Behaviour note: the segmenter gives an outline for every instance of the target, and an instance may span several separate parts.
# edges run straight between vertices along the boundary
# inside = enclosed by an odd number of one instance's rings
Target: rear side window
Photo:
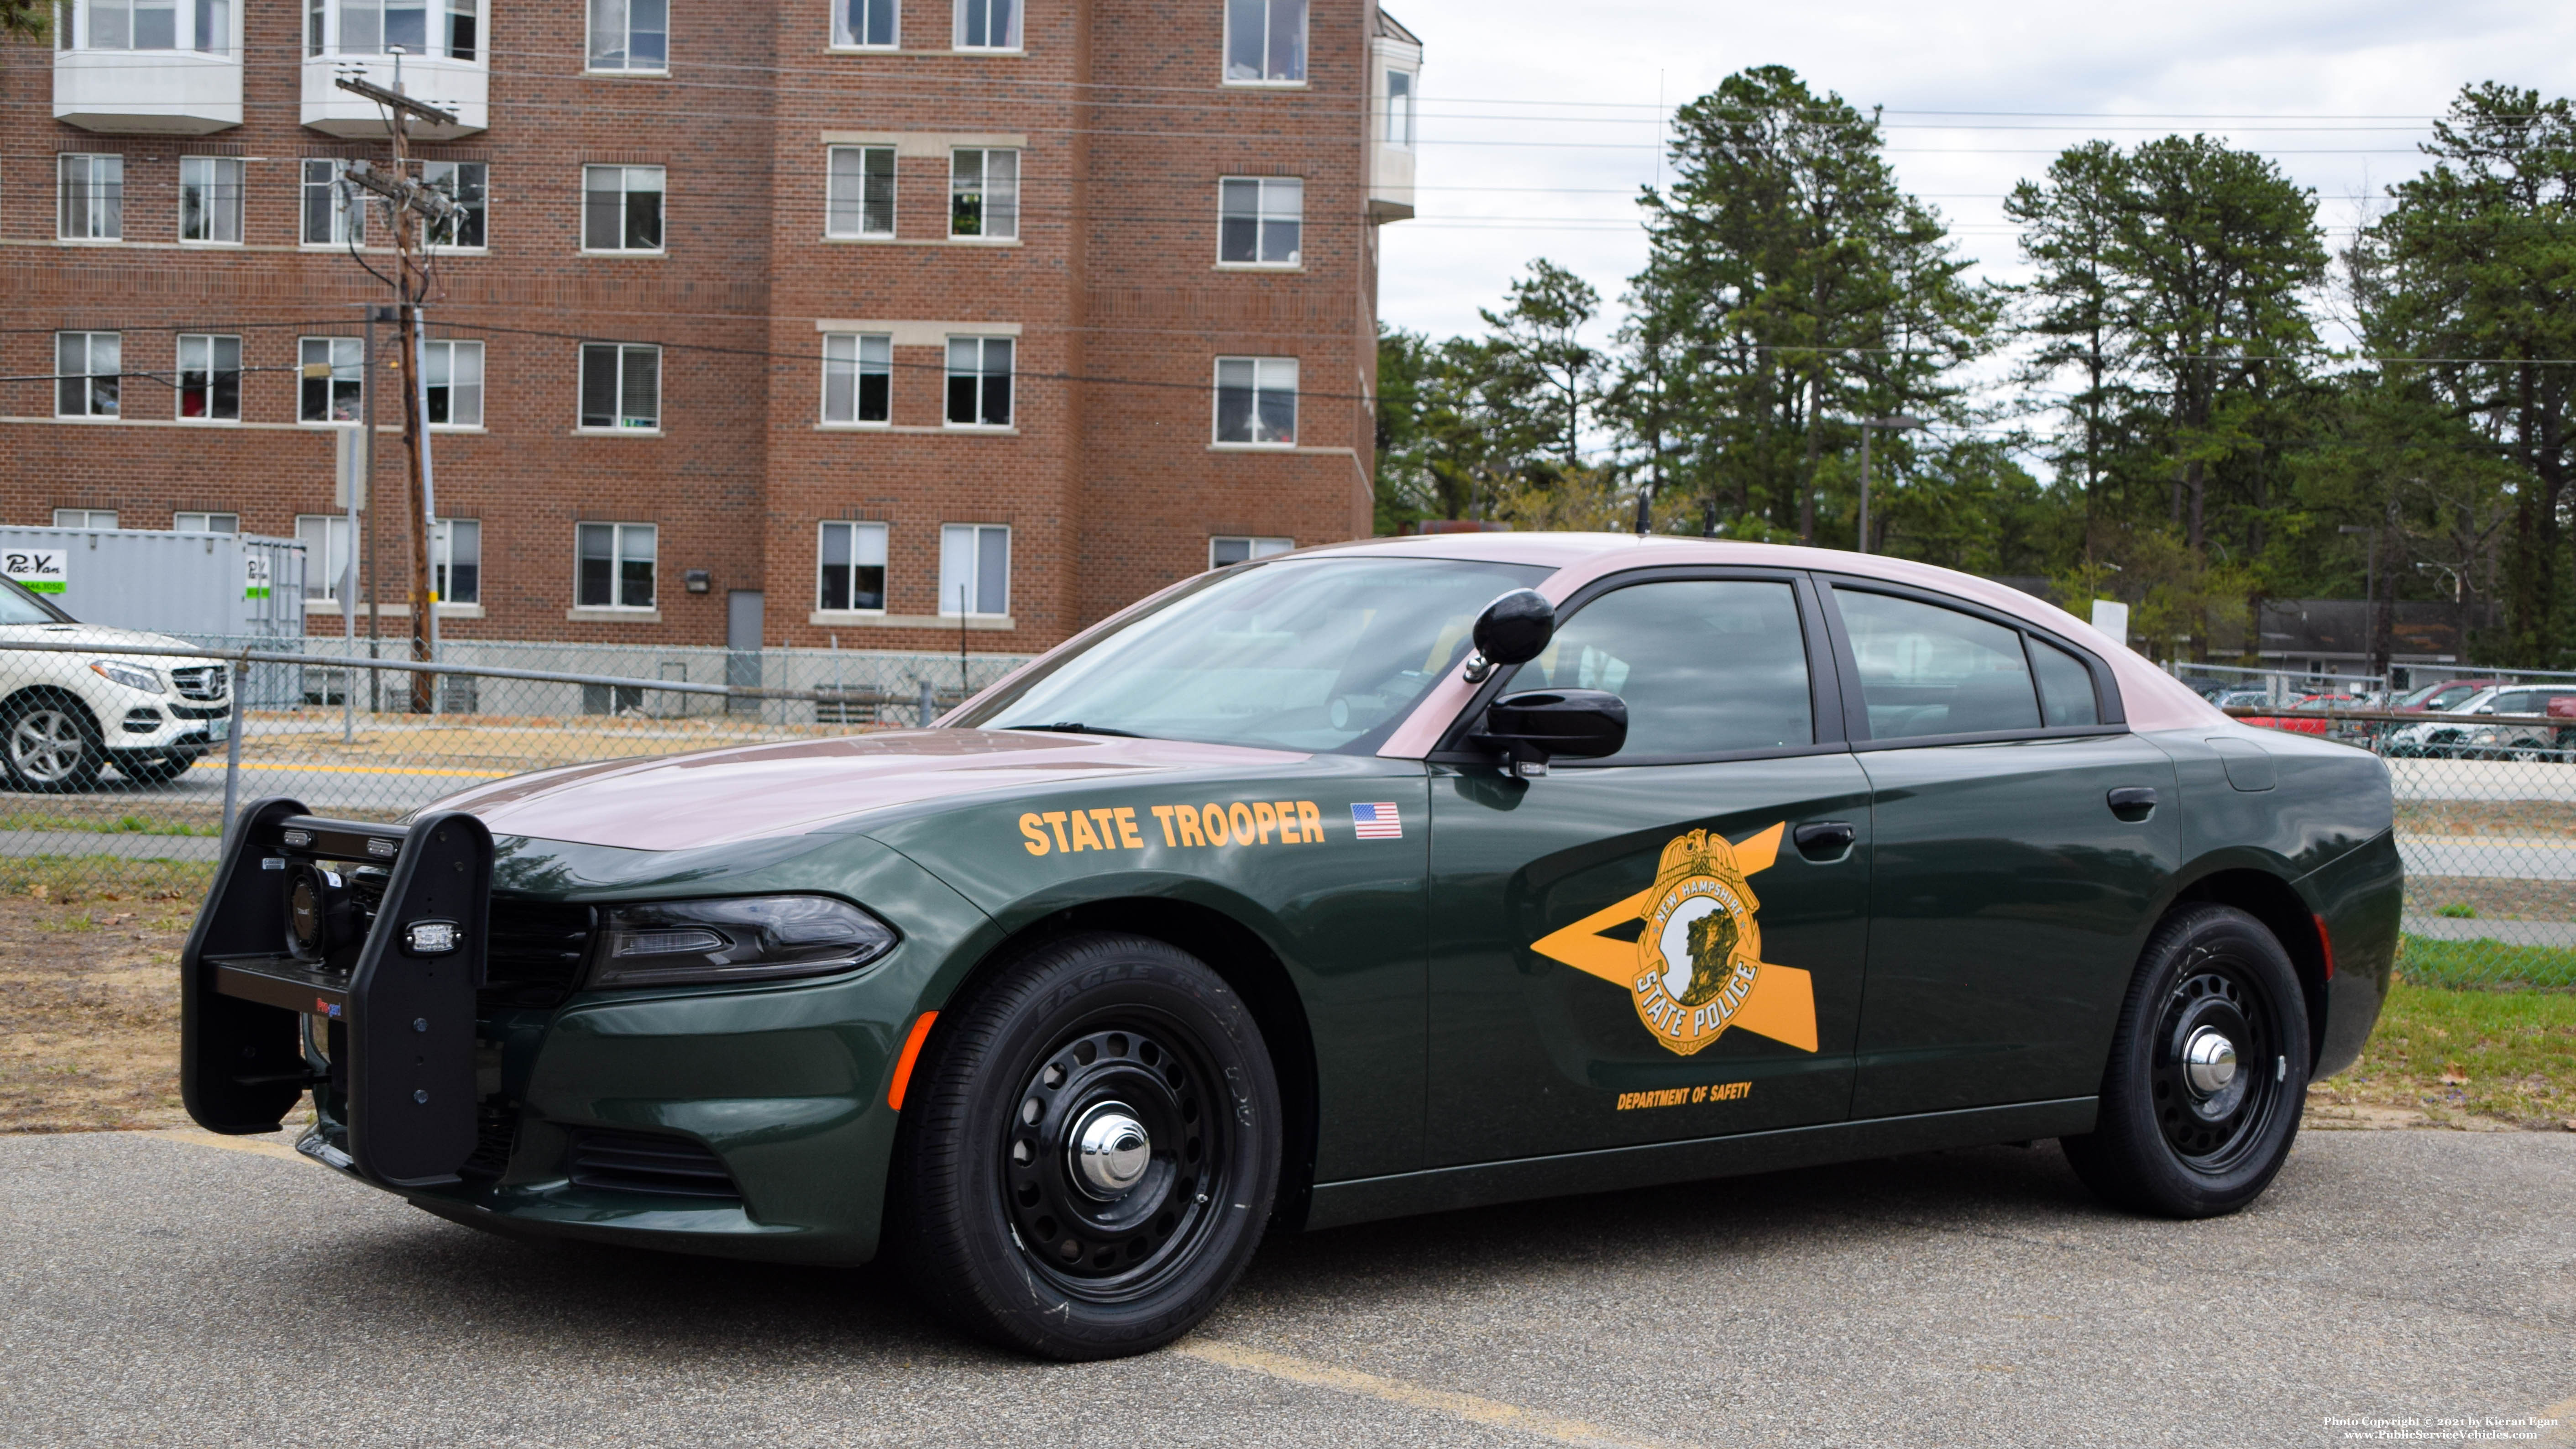
[[[1808,745],[1815,741],[1804,634],[1794,591],[1789,583],[1757,580],[1670,580],[1626,586],[1591,601],[1557,629],[1547,651],[1514,675],[1510,689],[1583,688],[1618,693],[1629,708],[1629,735],[1618,759],[1704,755]]]
[[[2037,677],[2045,722],[2050,728],[2099,725],[2100,721],[2094,683],[2089,668],[2071,653],[2035,638],[2030,641],[2030,653]]]
[[[2042,717],[2019,632],[1955,610],[1882,594],[1836,587],[1836,599],[1850,638],[1873,740],[2038,729]]]

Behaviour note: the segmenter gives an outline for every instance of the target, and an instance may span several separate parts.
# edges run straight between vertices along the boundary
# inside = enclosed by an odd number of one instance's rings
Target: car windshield
[[[0,580],[0,614],[0,627],[23,625],[39,625],[69,622],[68,616],[49,606],[36,595],[14,580]]]
[[[1453,560],[1331,555],[1227,569],[1118,628],[1060,656],[957,721],[986,728],[1055,728],[1312,752],[1373,749],[1430,684],[1465,655],[1474,618],[1496,595],[1536,583],[1551,571],[1543,567]]]

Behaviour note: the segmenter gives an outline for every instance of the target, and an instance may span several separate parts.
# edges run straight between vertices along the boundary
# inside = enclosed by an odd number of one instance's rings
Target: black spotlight
[[[303,960],[324,963],[331,953],[356,940],[357,907],[340,873],[312,862],[298,861],[289,865],[285,882],[286,946],[291,955]]]

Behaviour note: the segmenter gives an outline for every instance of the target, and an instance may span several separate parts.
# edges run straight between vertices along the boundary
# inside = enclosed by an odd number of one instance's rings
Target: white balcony
[[[348,74],[391,89],[395,83],[395,57],[381,54],[327,54],[303,60],[301,121],[304,126],[343,138],[376,139],[390,134],[385,113],[375,102],[336,86],[337,78]],[[428,54],[401,57],[401,88],[407,96],[457,115],[459,124],[451,127],[412,121],[409,134],[418,139],[446,140],[488,129],[489,72],[482,62]]]
[[[61,122],[96,133],[201,135],[241,125],[243,120],[243,65],[238,55],[166,50],[60,50],[54,54],[53,116]]]
[[[1420,40],[1381,10],[1377,32],[1370,41],[1369,166],[1368,215],[1373,224],[1403,220],[1415,215],[1416,115],[1423,50]]]

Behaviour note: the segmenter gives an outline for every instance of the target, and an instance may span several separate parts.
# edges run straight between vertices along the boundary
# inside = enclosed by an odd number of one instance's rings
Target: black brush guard
[[[489,831],[476,817],[451,811],[426,815],[408,827],[311,817],[298,801],[272,796],[243,810],[183,954],[182,1091],[190,1117],[212,1132],[237,1135],[276,1131],[307,1088],[328,1085],[340,1094],[348,1155],[357,1174],[388,1188],[419,1188],[452,1182],[476,1146],[475,995],[485,976],[494,849]],[[389,870],[382,901],[353,960],[307,960],[288,951],[285,887],[287,864],[297,859],[379,865]],[[341,1024],[329,1075],[316,1075],[306,1061],[302,1017],[308,1014]],[[414,955],[412,926],[423,922],[457,927],[452,951]]]

